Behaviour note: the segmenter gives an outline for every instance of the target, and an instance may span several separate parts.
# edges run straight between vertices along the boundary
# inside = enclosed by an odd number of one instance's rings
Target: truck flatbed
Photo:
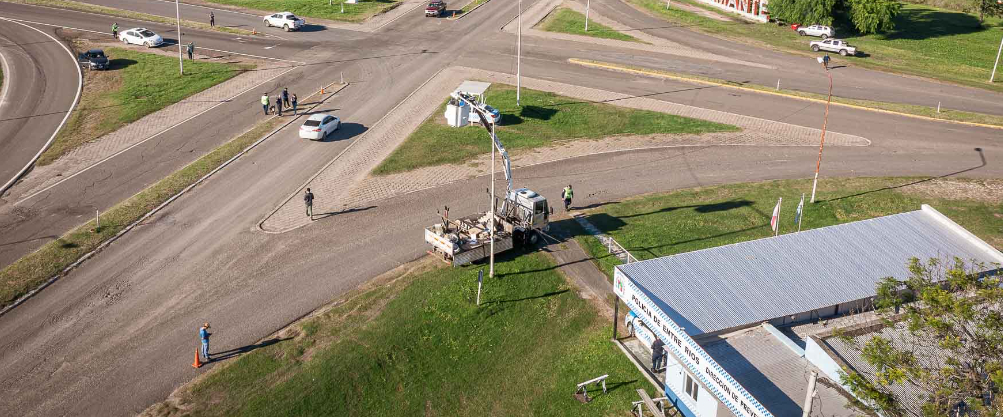
[[[456,219],[447,219],[445,224],[439,223],[425,229],[425,241],[433,246],[434,254],[441,257],[454,266],[461,266],[488,257],[491,251],[489,221],[490,215],[485,213]],[[513,241],[511,233],[503,230],[496,230],[495,235],[494,254],[513,248]]]

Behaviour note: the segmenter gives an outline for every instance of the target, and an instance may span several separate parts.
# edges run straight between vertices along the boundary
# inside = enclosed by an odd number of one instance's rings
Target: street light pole
[[[491,202],[490,207],[491,211],[490,222],[490,249],[489,272],[489,277],[493,279],[494,273],[494,254],[495,230],[496,226],[495,217],[495,213],[496,209],[495,204],[495,143],[496,139],[495,132],[495,124],[491,123],[491,137],[492,141],[491,146]],[[488,121],[483,114],[479,114],[483,123]]]
[[[587,5],[585,19],[585,30],[587,33],[588,29],[589,16],[590,6],[590,0],[587,0]]]
[[[180,74],[183,75],[183,60],[182,43],[180,21],[180,17],[179,0],[176,0],[176,6],[177,28],[178,38],[179,58],[179,62]]]
[[[521,5],[521,0],[518,0],[518,7],[519,11],[518,18],[517,53],[517,106],[521,107],[521,33],[522,25],[521,14],[522,10]]]
[[[1003,52],[1003,38],[1001,38],[1001,41],[996,60],[994,64],[993,72],[992,72],[990,80],[991,84],[994,80],[994,76],[1000,59],[1001,52]]]
[[[829,105],[831,101],[832,85],[832,80],[831,75],[826,64],[823,64],[827,76],[829,80],[829,87],[827,101],[825,111],[824,120],[821,133],[820,147],[814,179],[810,203],[814,203],[818,178],[822,156],[822,151],[823,151]]]

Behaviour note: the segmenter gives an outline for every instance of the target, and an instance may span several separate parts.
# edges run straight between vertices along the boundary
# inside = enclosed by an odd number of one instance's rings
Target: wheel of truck
[[[822,40],[824,40],[828,39],[829,36],[826,34],[822,34],[821,37]]]
[[[818,52],[820,49],[818,45],[812,45],[811,48],[814,52]]]
[[[847,55],[847,51],[845,49],[841,49],[839,52],[839,53],[841,56],[845,56]]]
[[[805,30],[804,32],[803,30],[798,32],[801,37],[806,36]]]
[[[283,27],[283,29],[285,32],[289,32],[290,30],[289,26],[287,25],[289,24],[285,24]]]
[[[535,231],[530,231],[532,232],[529,232],[526,239],[529,246],[535,246],[539,241],[539,235],[540,234]]]

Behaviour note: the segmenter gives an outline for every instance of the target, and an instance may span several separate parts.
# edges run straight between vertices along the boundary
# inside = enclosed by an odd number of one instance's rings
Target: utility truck
[[[513,189],[510,159],[505,149],[494,133],[494,124],[485,104],[479,103],[473,96],[460,92],[453,92],[451,96],[451,104],[457,105],[461,102],[470,106],[472,111],[477,113],[490,135],[495,150],[501,155],[507,187],[504,197],[499,206],[497,196],[491,195],[493,210],[453,219],[449,217],[449,207],[440,213],[441,222],[426,228],[424,232],[426,242],[432,246],[430,253],[455,266],[465,265],[490,256],[492,252],[497,253],[519,246],[534,246],[549,228],[549,217],[553,211],[548,205],[546,198],[527,188]]]

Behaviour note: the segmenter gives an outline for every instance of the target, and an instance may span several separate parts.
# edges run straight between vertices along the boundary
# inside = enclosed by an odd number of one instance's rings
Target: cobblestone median
[[[309,224],[311,220],[306,217],[299,197],[304,187],[310,187],[317,197],[314,208],[317,215],[333,214],[370,202],[440,185],[487,173],[490,159],[485,155],[471,164],[428,167],[404,173],[378,177],[367,175],[438,108],[438,104],[464,80],[475,79],[504,84],[516,84],[513,75],[460,67],[452,67],[441,72],[416,91],[305,184],[282,205],[260,223],[260,227],[267,232],[277,233],[287,231]],[[516,154],[512,166],[525,166],[592,154],[624,150],[676,146],[708,146],[717,145],[754,146],[817,146],[820,130],[642,97],[523,77],[523,87],[549,92],[584,101],[603,102],[630,108],[655,111],[739,126],[743,132],[688,135],[621,136],[602,140],[587,140],[561,143],[555,146]],[[867,146],[871,141],[858,136],[827,132],[827,144],[831,146]]]

